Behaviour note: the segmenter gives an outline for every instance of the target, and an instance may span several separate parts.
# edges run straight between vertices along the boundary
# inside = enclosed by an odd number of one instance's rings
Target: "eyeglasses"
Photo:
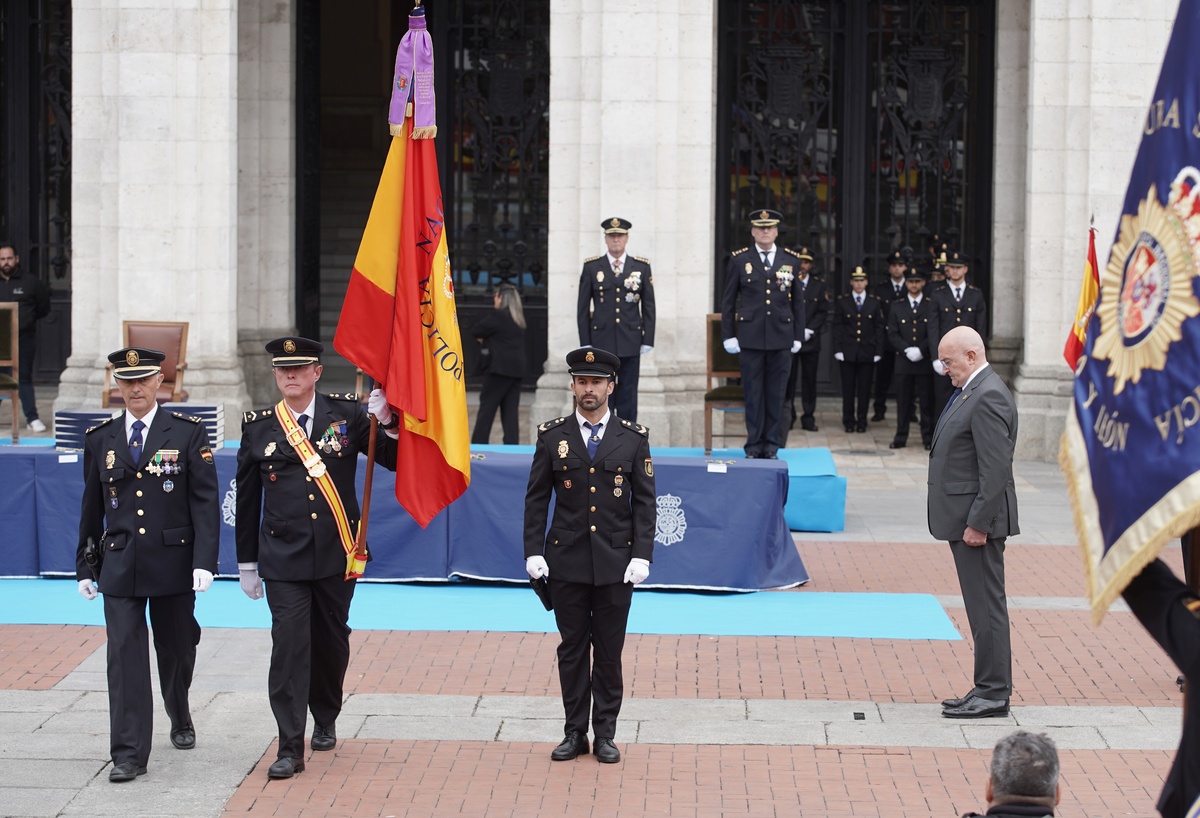
[[[969,350],[964,349],[957,354],[949,358],[939,359],[943,367],[948,367],[950,363],[960,357]]]

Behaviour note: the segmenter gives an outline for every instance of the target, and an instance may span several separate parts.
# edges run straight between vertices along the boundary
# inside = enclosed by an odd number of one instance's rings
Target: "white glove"
[[[649,561],[639,558],[632,558],[624,575],[624,582],[637,585],[644,581],[649,575]]]
[[[802,346],[802,342],[798,340],[793,341],[791,348],[791,353],[793,354],[797,353],[801,350]]]
[[[724,349],[730,354],[740,354],[740,346],[736,337],[723,340]]]
[[[539,555],[535,555],[527,558],[526,563],[526,570],[531,579],[536,579],[540,577],[548,577],[549,573],[548,565],[543,557]]]
[[[368,412],[376,417],[381,425],[386,426],[392,421],[393,413],[387,402],[386,394],[380,389],[376,387],[370,394],[368,401]]]
[[[244,568],[239,565],[239,578],[241,588],[248,598],[254,600],[261,599],[264,595],[262,582],[256,567]]]
[[[834,355],[834,359],[840,362],[844,362],[844,354],[841,352],[836,352]]]
[[[919,348],[915,347],[907,347],[904,351],[907,358],[912,362],[918,362],[922,360],[922,354]]]
[[[811,339],[814,333],[813,330],[806,328],[804,331],[804,341],[807,341]]]
[[[652,346],[645,345],[641,345],[639,351],[639,355],[647,355],[653,350]]]
[[[193,570],[193,591],[204,592],[210,587],[213,581],[213,574],[205,569],[198,568]]]
[[[945,369],[940,359],[935,359],[932,364],[934,371],[939,375],[945,375]]]
[[[95,600],[98,595],[98,590],[92,580],[88,579],[78,581],[78,591],[83,598],[89,601]]]
[[[873,363],[877,363],[881,361],[882,357],[883,356],[877,355],[876,354],[873,358]]]

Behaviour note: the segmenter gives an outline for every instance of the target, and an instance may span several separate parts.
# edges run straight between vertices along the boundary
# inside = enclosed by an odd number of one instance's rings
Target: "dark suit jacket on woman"
[[[517,325],[507,309],[492,309],[480,317],[472,327],[471,333],[474,337],[484,339],[484,348],[489,351],[488,358],[489,362],[486,372],[490,374],[513,378],[522,378],[525,373],[525,345],[524,340],[525,330]]]

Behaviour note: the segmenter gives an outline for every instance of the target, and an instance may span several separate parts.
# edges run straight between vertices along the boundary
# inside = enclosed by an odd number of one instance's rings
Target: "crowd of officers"
[[[833,298],[814,267],[809,247],[787,248],[776,244],[781,213],[766,209],[750,213],[749,222],[754,244],[731,254],[722,299],[722,339],[727,352],[738,354],[746,403],[746,457],[774,458],[798,419],[804,431],[817,431],[814,415],[821,334],[826,324],[830,325],[833,356],[841,373],[843,426],[847,433],[865,433],[873,400],[872,422],[885,422],[888,392],[894,387],[897,399],[896,431],[889,448],[906,448],[911,424],[917,422],[924,447],[930,449],[934,425],[953,388],[936,353],[941,338],[956,326],[968,326],[987,338],[987,306],[983,292],[965,280],[970,265],[967,255],[933,235],[927,256],[917,259],[909,248],[893,252],[887,259],[888,278],[869,289],[867,272],[859,265],[849,275],[850,291]],[[800,413],[794,403],[799,386]]]

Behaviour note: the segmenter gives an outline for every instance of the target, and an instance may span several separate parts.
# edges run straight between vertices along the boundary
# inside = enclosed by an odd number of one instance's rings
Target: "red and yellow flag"
[[[1063,356],[1073,371],[1085,347],[1088,324],[1091,319],[1099,293],[1099,276],[1095,245],[1095,227],[1089,229],[1089,239],[1086,265],[1077,308],[1077,313],[1063,351]]]

